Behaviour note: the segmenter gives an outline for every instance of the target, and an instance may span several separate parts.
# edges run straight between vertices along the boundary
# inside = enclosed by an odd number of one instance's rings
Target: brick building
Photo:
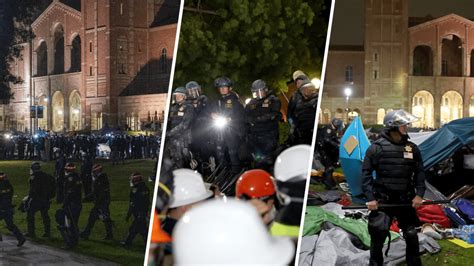
[[[381,124],[384,116],[389,110],[402,108],[411,112],[421,119],[413,126],[424,127],[436,127],[455,119],[474,115],[474,21],[455,14],[450,14],[436,18],[430,16],[422,17],[409,17],[408,0],[365,0],[364,17],[364,41],[363,46],[340,46],[332,44],[329,50],[323,100],[321,106],[321,122],[326,123],[333,117],[347,118],[346,108],[360,114],[366,124]],[[353,93],[348,99],[343,93],[345,88],[350,88]]]
[[[23,60],[17,60],[11,67],[25,82],[13,88],[14,98],[7,107],[3,127],[24,131],[35,126],[35,119],[30,119],[30,107],[36,105],[44,106],[43,118],[38,119],[38,127],[55,131],[88,129],[97,130],[107,124],[111,127],[120,126],[137,130],[145,123],[163,120],[176,33],[180,0],[91,0],[65,1],[53,0],[31,26],[35,36],[31,43],[24,44]]]

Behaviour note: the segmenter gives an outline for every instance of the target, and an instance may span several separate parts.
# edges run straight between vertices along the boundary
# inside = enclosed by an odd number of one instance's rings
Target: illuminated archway
[[[82,128],[81,123],[81,113],[82,115],[81,108],[81,99],[79,94],[77,91],[73,91],[70,95],[69,100],[69,118],[70,116],[69,122],[69,126],[70,130],[78,130]]]
[[[474,96],[473,94],[470,98],[469,114],[470,117],[474,117]]]
[[[377,124],[383,124],[384,119],[385,115],[385,109],[381,108],[380,107],[377,111]]]
[[[39,97],[38,101],[38,105],[43,107],[43,118],[39,118],[38,121],[38,127],[42,128],[43,129],[48,129],[48,122],[47,124],[48,118],[48,101],[49,99],[44,95],[43,95]]]
[[[442,97],[441,102],[441,106],[440,119],[441,125],[442,125],[456,119],[462,118],[463,117],[462,112],[462,108],[463,102],[462,97],[458,92],[454,91],[447,91]]]
[[[412,99],[412,114],[420,119],[412,124],[413,127],[425,128],[426,127],[434,127],[434,98],[431,93],[425,90],[416,92]]]
[[[62,131],[64,127],[64,98],[63,94],[59,91],[57,91],[53,94],[52,101],[52,130],[55,131]]]

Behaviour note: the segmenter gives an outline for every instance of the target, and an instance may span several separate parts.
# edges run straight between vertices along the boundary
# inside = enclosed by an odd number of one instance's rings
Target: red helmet
[[[101,164],[95,164],[92,169],[92,172],[97,173],[103,172],[102,171],[103,168]]]
[[[239,198],[245,197],[253,199],[254,198],[259,198],[266,197],[274,195],[276,191],[272,176],[267,172],[263,170],[259,169],[253,169],[245,172],[241,175],[236,184],[236,197]]]

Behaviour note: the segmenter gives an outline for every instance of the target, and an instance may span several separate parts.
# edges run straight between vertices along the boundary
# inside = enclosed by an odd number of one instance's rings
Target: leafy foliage
[[[5,1],[5,15],[2,22],[5,26],[6,34],[0,43],[0,101],[4,102],[8,102],[13,95],[11,92],[11,84],[18,84],[24,82],[21,78],[16,76],[11,72],[10,65],[16,61],[14,60],[22,60],[22,52],[25,44],[35,37],[30,26],[38,16],[50,2],[45,0],[17,0],[15,1]]]
[[[234,83],[234,89],[243,94],[250,94],[249,87],[254,80],[262,78],[273,88],[287,90],[286,81],[291,80],[291,74],[297,69],[302,69],[311,76],[320,75],[323,57],[329,11],[329,6],[322,0],[311,1],[295,0],[284,1],[280,0],[212,0],[208,1],[192,0],[186,0],[181,28],[179,46],[174,81],[174,87],[181,86],[190,80],[195,80],[202,84],[207,92],[213,92],[212,83],[216,77],[224,75],[230,77]]]

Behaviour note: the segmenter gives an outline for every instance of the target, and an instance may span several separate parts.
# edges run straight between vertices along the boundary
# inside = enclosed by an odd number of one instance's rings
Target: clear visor
[[[400,126],[409,125],[412,123],[417,121],[418,119],[417,117],[403,110],[398,110],[400,111],[395,112],[393,116],[393,126]]]
[[[253,90],[252,93],[252,97],[256,99],[261,99],[265,98],[267,94],[266,89],[259,89],[257,90]]]
[[[307,98],[310,98],[316,95],[317,93],[317,89],[311,84],[307,84],[309,85],[305,85],[300,88],[300,91],[303,96]]]
[[[186,99],[186,95],[182,93],[173,93],[173,98],[174,102],[181,102]]]
[[[187,91],[188,96],[192,99],[196,99],[197,98],[200,96],[201,92],[200,88],[196,87],[192,87],[194,88],[188,88]]]

